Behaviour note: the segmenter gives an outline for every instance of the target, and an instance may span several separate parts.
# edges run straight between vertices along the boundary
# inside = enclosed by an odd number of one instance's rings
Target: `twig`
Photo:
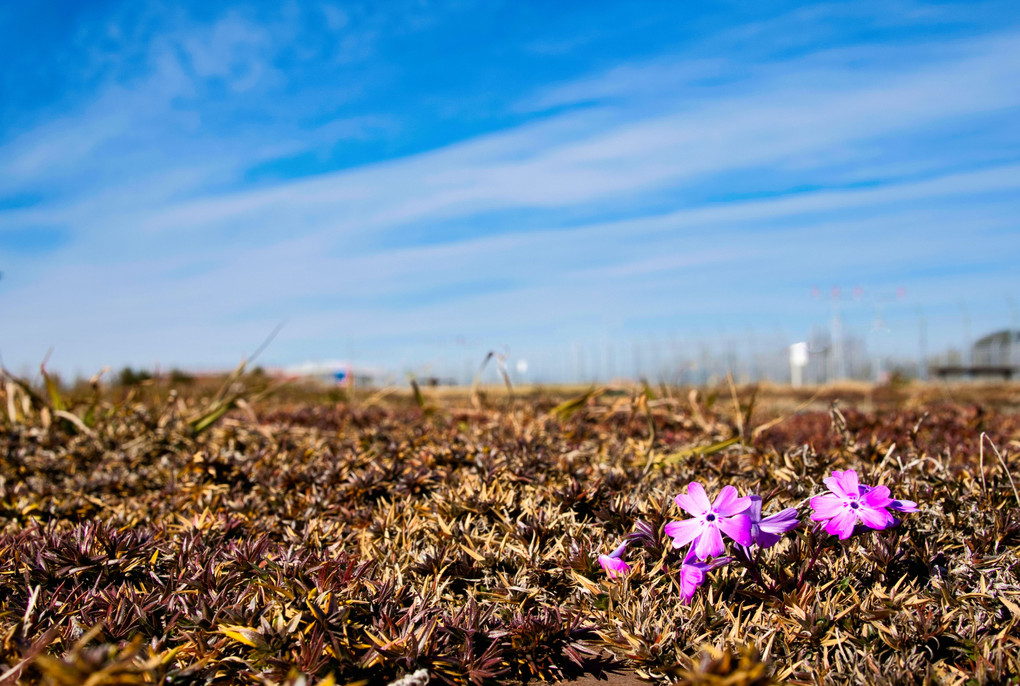
[[[983,446],[986,439],[998,458],[1012,487],[1018,506],[1020,506],[1020,495],[1010,472],[1007,464],[997,448],[985,432],[981,432],[979,439],[979,468],[981,472],[982,484],[987,498],[987,487],[984,475],[984,465]]]
[[[283,320],[278,324],[266,338],[247,359],[248,364],[252,363],[272,342],[286,324],[288,320]]]

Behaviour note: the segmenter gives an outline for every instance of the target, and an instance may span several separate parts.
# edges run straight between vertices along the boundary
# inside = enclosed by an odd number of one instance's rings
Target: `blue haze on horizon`
[[[396,369],[460,364],[496,347],[535,360],[579,341],[622,346],[633,340],[708,341],[715,337],[753,337],[764,345],[802,340],[829,319],[829,289],[862,295],[842,303],[847,328],[892,355],[916,354],[919,312],[924,314],[932,353],[1011,323],[1020,291],[1020,4],[1014,2],[628,3],[430,2],[394,0],[386,3],[41,2],[0,4],[0,355],[11,370],[37,364],[52,346],[51,368],[88,375],[106,365],[230,368],[282,321],[288,322],[260,362],[270,365],[347,357]],[[879,303],[891,330],[879,338],[869,332]]]

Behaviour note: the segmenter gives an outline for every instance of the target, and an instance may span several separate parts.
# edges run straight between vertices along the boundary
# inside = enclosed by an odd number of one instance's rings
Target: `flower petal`
[[[604,571],[612,578],[625,574],[629,569],[629,565],[622,559],[605,555],[599,555],[598,560]]]
[[[783,510],[775,514],[761,520],[759,526],[762,531],[774,534],[783,534],[797,527],[800,523],[797,509],[791,507]]]
[[[725,517],[746,511],[751,502],[749,496],[738,498],[738,491],[732,486],[727,485],[722,489],[712,505],[713,511],[721,517]]]
[[[738,498],[738,494],[737,489],[731,485],[727,485],[722,488],[712,504],[712,509],[718,513],[720,507],[725,507]]]
[[[700,520],[692,519],[670,522],[665,525],[664,530],[666,534],[674,539],[673,544],[673,548],[679,548],[691,542],[701,534],[704,528],[704,524]]]
[[[732,558],[728,557],[718,557],[708,563],[700,563],[704,572],[708,572],[724,566],[730,562]]]
[[[718,524],[719,529],[729,537],[741,545],[749,546],[754,542],[751,533],[751,520],[745,513],[740,513],[732,516],[719,519]]]
[[[838,535],[841,541],[848,538],[852,535],[858,519],[854,511],[848,509],[829,520],[824,529],[831,535]]]
[[[823,482],[830,491],[837,495],[845,497],[855,497],[859,494],[856,490],[852,492],[847,492],[844,488],[842,479],[844,472],[839,470],[834,470],[831,476],[823,479]]]
[[[849,469],[844,471],[840,477],[836,477],[844,491],[849,496],[854,496],[859,495],[859,480],[858,475],[855,470]]]
[[[890,526],[894,519],[885,508],[874,508],[863,505],[856,511],[857,516],[864,524],[873,529],[881,530]]]
[[[886,507],[889,509],[904,512],[915,512],[918,510],[918,506],[916,502],[908,500],[892,500]]]
[[[773,546],[781,540],[782,535],[759,530],[754,537],[754,544],[763,549],[767,549]]]
[[[675,496],[674,500],[678,508],[687,513],[697,515],[701,513],[696,511],[696,507],[690,496],[685,493],[680,493]]]
[[[686,510],[692,514],[699,515],[704,513],[711,509],[711,504],[703,487],[699,482],[690,482],[687,487],[689,504],[694,508]]]
[[[680,576],[681,590],[681,601],[685,604],[690,603],[697,590],[705,579],[705,575],[703,571],[697,567],[692,565],[682,565]]]
[[[844,498],[835,494],[828,493],[821,495],[812,497],[810,501],[810,506],[814,511],[811,516],[811,520],[816,521],[821,521],[830,519],[845,511],[844,504],[848,501]]]
[[[877,486],[859,498],[862,505],[873,508],[881,508],[887,506],[892,500],[888,487],[884,486]]]
[[[748,496],[750,499],[750,504],[746,512],[750,519],[753,525],[761,521],[762,499],[759,495],[753,495]]]
[[[696,556],[701,560],[720,555],[724,550],[724,544],[718,526],[714,524],[710,524],[704,527],[695,547]]]

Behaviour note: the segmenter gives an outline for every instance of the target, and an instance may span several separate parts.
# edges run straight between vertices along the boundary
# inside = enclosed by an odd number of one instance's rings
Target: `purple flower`
[[[841,540],[849,538],[859,522],[871,528],[881,530],[893,525],[895,518],[887,511],[893,501],[887,486],[867,487],[861,488],[855,470],[834,470],[831,476],[823,480],[830,492],[811,498],[810,504],[814,511],[810,518],[814,521],[825,521],[825,531],[831,535],[838,535]],[[911,501],[903,501],[904,505]]]
[[[703,584],[707,577],[707,573],[728,563],[731,559],[727,557],[718,558],[710,562],[701,562],[697,560],[694,544],[692,545],[683,561],[680,574],[681,594],[681,604],[690,604],[698,588]]]
[[[726,486],[721,490],[714,503],[710,503],[701,483],[693,482],[687,486],[687,494],[678,494],[675,498],[676,504],[695,518],[671,522],[665,525],[665,533],[674,538],[673,547],[679,548],[693,541],[692,551],[700,561],[719,555],[725,550],[721,534],[724,533],[739,544],[748,546],[752,543],[750,518],[745,512],[751,504],[750,496],[738,498],[736,489],[732,486]]]
[[[629,565],[622,558],[627,546],[626,541],[608,555],[599,555],[598,560],[603,569],[611,579],[624,574],[629,570]]]
[[[747,512],[750,522],[750,530],[753,543],[761,548],[769,548],[776,544],[784,534],[800,525],[797,508],[787,508],[766,518],[761,517],[762,499],[759,495],[750,495],[750,505]]]
[[[908,500],[900,500],[894,499],[886,506],[888,510],[892,510],[909,513],[915,512],[918,510],[918,506],[916,502]],[[861,484],[863,485],[859,485],[859,492],[862,497],[874,488],[873,487]]]

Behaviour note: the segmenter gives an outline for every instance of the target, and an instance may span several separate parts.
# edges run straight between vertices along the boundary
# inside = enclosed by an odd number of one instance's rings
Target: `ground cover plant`
[[[1020,674],[1017,623],[1020,619],[1020,499],[1012,479],[1020,446],[1020,414],[980,404],[925,398],[861,410],[839,406],[777,411],[755,404],[753,389],[698,393],[668,389],[594,389],[569,398],[550,393],[447,397],[426,393],[342,397],[283,389],[266,394],[266,381],[239,372],[216,390],[147,378],[129,388],[84,387],[69,396],[48,379],[39,387],[7,375],[0,386],[0,682],[35,684],[386,684],[424,669],[432,683],[480,685],[632,672],[648,680],[695,684],[834,683],[1008,683]],[[701,557],[688,552],[701,540],[675,536],[696,496],[695,482],[712,497],[725,491],[719,516],[756,521],[757,532],[723,552],[705,542]],[[856,498],[872,510],[859,521],[838,519],[835,508]],[[752,507],[736,511],[733,498],[751,497]],[[895,508],[893,502],[916,502],[916,513]]]

